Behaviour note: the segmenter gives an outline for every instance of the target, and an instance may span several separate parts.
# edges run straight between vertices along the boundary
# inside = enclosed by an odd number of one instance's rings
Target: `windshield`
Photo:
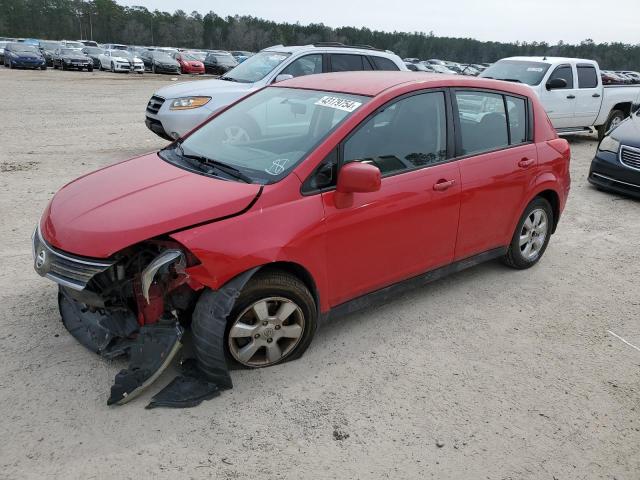
[[[40,48],[47,50],[54,50],[57,48],[59,48],[60,44],[57,42],[40,42],[40,45],[39,43]]]
[[[161,52],[153,52],[152,55],[154,59],[165,62],[172,63],[174,62],[174,59],[169,56],[168,54]]]
[[[213,163],[208,165],[214,170],[205,172],[219,177],[263,184],[273,183],[283,178],[328,135],[342,122],[370,99],[366,97],[339,93],[274,87],[270,87],[255,94],[240,102],[201,127],[183,141],[175,144],[161,152],[161,157],[170,162],[178,164],[198,159],[197,165],[206,168],[206,160],[220,163],[220,172]],[[225,169],[237,175],[225,174]]]
[[[207,55],[206,52],[190,52],[186,54],[183,54],[183,58],[185,59],[199,61],[204,61]],[[187,58],[187,56],[189,57],[191,58]]]
[[[85,47],[85,45],[79,42],[69,41],[65,42],[64,41],[65,46],[69,48],[77,49],[81,49]]]
[[[10,49],[11,50],[17,52],[31,52],[36,53],[37,51],[35,47],[31,45],[17,43],[13,43],[9,45]]]
[[[256,54],[241,63],[229,72],[225,74],[224,78],[244,83],[253,83],[262,79],[287,58],[291,54],[287,53],[265,51]]]
[[[181,57],[183,61],[197,61],[200,59],[195,56],[195,55],[188,53],[181,53],[180,56]]]
[[[547,63],[527,61],[511,60],[500,60],[482,72],[479,76],[485,78],[491,78],[500,80],[515,81],[531,85],[538,85],[551,65]]]
[[[82,53],[77,50],[69,48],[64,48],[60,50],[60,53],[64,55],[77,55]]]
[[[103,50],[97,47],[87,47],[82,50],[83,53],[98,55],[104,52],[103,51]]]

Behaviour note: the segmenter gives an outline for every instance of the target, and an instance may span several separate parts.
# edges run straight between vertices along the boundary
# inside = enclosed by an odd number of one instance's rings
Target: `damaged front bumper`
[[[161,242],[152,249],[146,246],[143,254],[136,253],[126,257],[107,260],[87,259],[62,252],[50,246],[36,229],[33,236],[34,267],[37,273],[58,283],[59,287],[58,304],[64,326],[82,345],[108,359],[124,356],[129,357],[129,367],[117,374],[107,403],[119,405],[129,401],[154,382],[169,365],[181,347],[188,321],[184,314],[190,311],[197,296],[195,290],[188,286],[187,259],[184,252],[177,248],[169,248]],[[223,354],[216,363],[223,371],[216,371],[216,375],[209,375],[195,363],[154,397],[149,406],[185,407],[192,406],[219,394],[221,390],[232,386]]]

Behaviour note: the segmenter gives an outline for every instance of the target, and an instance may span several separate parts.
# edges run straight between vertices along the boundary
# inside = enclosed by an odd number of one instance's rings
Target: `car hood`
[[[640,118],[637,114],[633,114],[620,124],[616,129],[611,132],[611,136],[618,140],[623,144],[637,148],[640,148]]]
[[[53,198],[44,213],[40,223],[40,229],[45,240],[58,249],[77,255],[96,258],[106,258],[129,246],[154,237],[197,224],[238,214],[251,205],[261,189],[260,185],[221,180],[189,172],[164,161],[155,152],[110,166],[79,178],[63,187]]]
[[[191,95],[200,95],[213,96],[216,94],[229,94],[238,93],[240,97],[252,89],[253,84],[249,83],[242,83],[213,79],[210,80],[195,81],[189,82],[184,82],[162,88],[158,90],[155,94],[166,99],[170,98],[174,98]]]
[[[88,57],[82,54],[80,55],[68,54],[60,55],[62,56],[60,57],[64,59],[79,60],[88,60]]]
[[[14,53],[20,58],[42,58],[42,55],[38,53],[28,52],[12,52]]]

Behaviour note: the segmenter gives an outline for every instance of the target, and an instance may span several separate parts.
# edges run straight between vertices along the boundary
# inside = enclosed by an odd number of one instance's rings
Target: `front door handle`
[[[594,93],[592,96],[592,97],[597,98],[601,96],[599,93]]]
[[[446,190],[455,184],[455,180],[446,180],[442,179],[433,185],[433,190],[438,191],[444,191]]]
[[[576,98],[575,95],[569,95],[565,98],[570,99],[574,99]]]
[[[524,158],[518,162],[518,166],[522,168],[527,168],[534,164],[534,159]]]

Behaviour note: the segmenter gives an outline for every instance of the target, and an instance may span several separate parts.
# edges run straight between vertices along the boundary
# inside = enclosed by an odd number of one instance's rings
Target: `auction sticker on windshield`
[[[362,105],[363,103],[343,98],[331,96],[324,96],[314,103],[318,105],[336,109],[348,112],[352,112]]]

